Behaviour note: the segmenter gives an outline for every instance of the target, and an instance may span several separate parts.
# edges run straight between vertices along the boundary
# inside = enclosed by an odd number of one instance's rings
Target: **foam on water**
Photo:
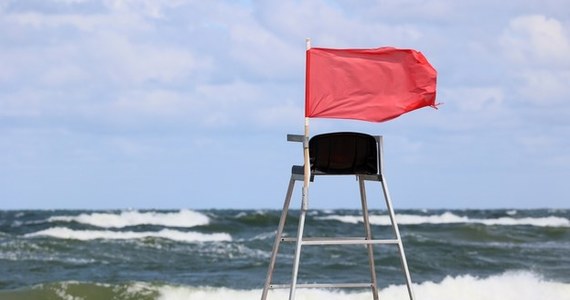
[[[470,223],[474,223],[488,225],[527,225],[543,227],[570,227],[570,220],[560,217],[553,216],[533,218],[531,217],[519,218],[507,217],[484,219],[469,218],[464,216],[459,216],[450,212],[446,212],[440,215],[421,215],[397,214],[396,217],[398,224],[405,225],[432,224]],[[345,223],[357,224],[362,221],[362,216],[356,216],[331,215],[327,216],[317,217],[317,219],[324,220],[334,220]],[[370,223],[374,225],[391,225],[389,215],[370,215]]]
[[[103,239],[118,240],[152,238],[161,238],[184,242],[199,242],[222,241],[231,241],[232,239],[230,235],[226,233],[220,233],[206,234],[195,232],[186,232],[168,229],[164,229],[156,232],[137,232],[129,231],[125,232],[119,231],[97,230],[74,230],[63,227],[55,227],[24,235],[28,237],[49,236],[50,237],[65,239],[86,240]]]
[[[172,227],[183,227],[187,228],[191,227],[208,225],[210,221],[209,217],[201,213],[190,210],[179,210],[181,211],[168,213],[162,212],[150,212],[128,211],[123,211],[119,213],[98,213],[82,214],[75,216],[54,216],[49,218],[48,221],[53,222],[76,222],[104,228],[121,228],[130,226],[145,225],[154,225]]]
[[[425,282],[414,286],[415,297],[419,300],[444,300],[448,299],[477,300],[534,300],[538,299],[565,300],[570,300],[570,283],[550,282],[543,280],[537,275],[526,272],[508,272],[503,274],[486,278],[479,278],[468,275],[453,277],[448,277],[439,283]],[[258,299],[261,294],[261,290],[239,290],[223,288],[205,288],[162,286],[159,290],[158,300],[179,300],[244,299]],[[367,300],[371,299],[371,292],[367,291],[353,292],[348,292],[333,290],[313,289],[309,290],[299,289],[296,295],[296,300]],[[402,300],[409,299],[404,285],[391,286],[380,291],[380,298],[386,300]],[[288,299],[288,290],[276,290],[269,293],[268,300],[275,300]]]
[[[222,287],[209,287],[179,286],[164,284],[155,284],[143,282],[133,282],[126,284],[109,284],[70,281],[44,284],[25,289],[9,290],[0,290],[0,299],[72,299],[95,300],[104,299],[147,300],[202,300],[225,299],[240,300],[259,299],[261,295],[261,289],[245,290],[233,289]],[[502,274],[483,278],[466,275],[446,278],[440,282],[425,282],[414,285],[414,292],[416,300],[534,300],[538,299],[559,300],[570,300],[570,283],[554,282],[545,280],[535,274],[528,272],[507,272]],[[372,296],[369,290],[348,291],[317,289],[297,289],[296,300],[370,300]],[[379,295],[382,300],[409,300],[405,285],[395,285],[380,290]],[[288,290],[283,289],[270,291],[267,300],[283,300],[288,299]]]

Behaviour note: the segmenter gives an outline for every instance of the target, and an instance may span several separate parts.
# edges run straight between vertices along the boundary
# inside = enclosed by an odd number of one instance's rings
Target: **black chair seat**
[[[346,174],[365,175],[378,174],[378,147],[376,137],[367,134],[351,132],[337,132],[317,135],[311,138],[309,142],[309,152],[312,174],[335,175],[348,175]]]

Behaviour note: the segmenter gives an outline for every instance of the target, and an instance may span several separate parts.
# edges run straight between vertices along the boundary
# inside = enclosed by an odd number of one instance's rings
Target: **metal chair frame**
[[[291,175],[273,247],[265,283],[262,293],[261,300],[266,300],[270,289],[290,288],[289,300],[294,300],[297,288],[371,288],[373,299],[378,300],[378,290],[373,246],[378,244],[397,245],[399,252],[402,267],[405,277],[409,299],[414,300],[414,294],[412,288],[412,283],[402,242],[386,181],[382,168],[383,156],[383,136],[373,136],[376,140],[378,149],[378,174],[366,175],[357,174],[361,200],[365,237],[343,237],[323,238],[319,237],[303,238],[305,220],[308,209],[308,203],[302,203],[300,213],[297,236],[292,238],[283,237],[283,232],[294,188],[296,181],[304,181],[304,166],[293,166]],[[324,283],[298,284],[297,279],[300,262],[301,247],[311,245],[366,245],[368,256],[371,282],[359,283]],[[394,233],[395,239],[373,239],[369,218],[365,186],[365,181],[371,181],[380,182]],[[279,247],[281,242],[296,242],[292,274],[291,284],[273,284],[272,279]],[[302,135],[287,135],[288,141],[307,143],[306,137]],[[315,176],[324,175],[317,172],[311,172],[311,182]]]

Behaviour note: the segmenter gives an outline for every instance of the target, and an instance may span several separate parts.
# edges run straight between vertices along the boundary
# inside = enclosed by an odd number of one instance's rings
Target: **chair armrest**
[[[288,134],[287,135],[287,141],[292,142],[301,142],[301,143],[305,141],[305,137],[304,135]]]

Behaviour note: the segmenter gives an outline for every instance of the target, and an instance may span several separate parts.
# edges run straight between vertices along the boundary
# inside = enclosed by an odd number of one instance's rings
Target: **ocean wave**
[[[121,231],[95,230],[75,230],[63,227],[55,227],[32,233],[26,234],[25,237],[34,237],[45,236],[62,239],[87,240],[103,239],[114,240],[142,239],[147,238],[162,238],[182,242],[200,242],[223,241],[231,241],[232,239],[230,235],[226,233],[220,233],[206,234],[195,232],[186,232],[168,229],[164,229],[156,232],[135,232],[129,231],[125,232]]]
[[[275,231],[272,231],[268,232],[264,232],[250,238],[244,239],[240,239],[236,241],[240,242],[248,242],[252,241],[261,240],[274,239],[275,237],[276,232]]]
[[[534,217],[518,218],[506,217],[483,219],[471,218],[463,216],[459,216],[450,212],[446,212],[440,215],[421,215],[397,214],[396,217],[398,224],[403,225],[434,224],[469,223],[474,223],[488,225],[526,225],[542,227],[570,227],[570,220],[560,217],[553,216],[532,218]],[[355,224],[363,222],[362,216],[346,215],[330,215],[328,216],[316,217],[316,219],[323,220],[333,220],[345,223]],[[374,225],[392,225],[389,216],[385,215],[370,215],[370,223]]]
[[[193,253],[200,256],[200,257],[212,259],[223,259],[221,260],[230,259],[262,259],[265,263],[270,257],[272,252],[258,249],[254,249],[242,244],[234,243],[218,243],[215,245],[209,245],[206,247],[200,247],[196,249],[193,249]],[[288,258],[293,258],[292,256],[282,255],[280,256]]]
[[[98,213],[82,214],[75,216],[53,216],[48,219],[49,222],[75,222],[105,228],[121,228],[130,226],[147,225],[154,225],[172,227],[183,227],[187,228],[191,227],[208,225],[210,221],[209,217],[201,213],[190,210],[181,210],[177,212],[150,212],[128,211],[123,211],[119,213]]]
[[[429,282],[414,285],[414,293],[418,299],[429,300],[450,299],[477,300],[490,300],[494,299],[509,300],[524,300],[547,299],[570,300],[570,284],[545,281],[540,276],[526,272],[508,272],[503,274],[484,278],[480,278],[468,275],[453,277],[448,277],[439,283]],[[163,286],[158,289],[158,300],[198,300],[221,299],[255,299],[260,297],[261,290],[238,290],[223,288],[202,288]],[[362,300],[371,298],[371,291],[350,292],[335,290],[311,289],[299,289],[297,293],[297,299],[308,300],[318,299],[339,300]],[[405,285],[397,285],[381,289],[379,293],[382,299],[391,300],[409,299]],[[288,290],[276,290],[269,293],[268,300],[288,299]]]
[[[24,299],[35,298],[39,295],[45,299],[79,299],[90,300],[99,299],[101,295],[108,295],[109,299],[179,300],[244,299],[259,299],[261,295],[261,289],[242,290],[223,287],[202,287],[155,284],[136,282],[125,284],[107,284],[71,281],[38,285],[30,288],[14,290],[0,290],[0,299]],[[535,274],[527,272],[507,272],[502,274],[483,278],[467,275],[446,278],[440,282],[425,282],[418,284],[414,284],[414,293],[417,299],[428,300],[453,299],[472,300],[530,300],[541,299],[570,300],[570,283],[548,281]],[[338,300],[366,300],[371,299],[371,292],[367,290],[348,291],[316,289],[298,289],[296,295],[298,300],[315,300],[319,299]],[[400,300],[409,299],[405,285],[392,285],[379,291],[380,298],[387,300]],[[271,290],[267,299],[272,300],[288,299],[288,290]]]
[[[56,262],[75,265],[84,265],[99,262],[93,259],[71,258],[63,258],[56,256],[34,255],[36,256],[27,255],[23,255],[19,253],[0,253],[0,259],[3,260],[17,262],[27,261],[50,262]]]

